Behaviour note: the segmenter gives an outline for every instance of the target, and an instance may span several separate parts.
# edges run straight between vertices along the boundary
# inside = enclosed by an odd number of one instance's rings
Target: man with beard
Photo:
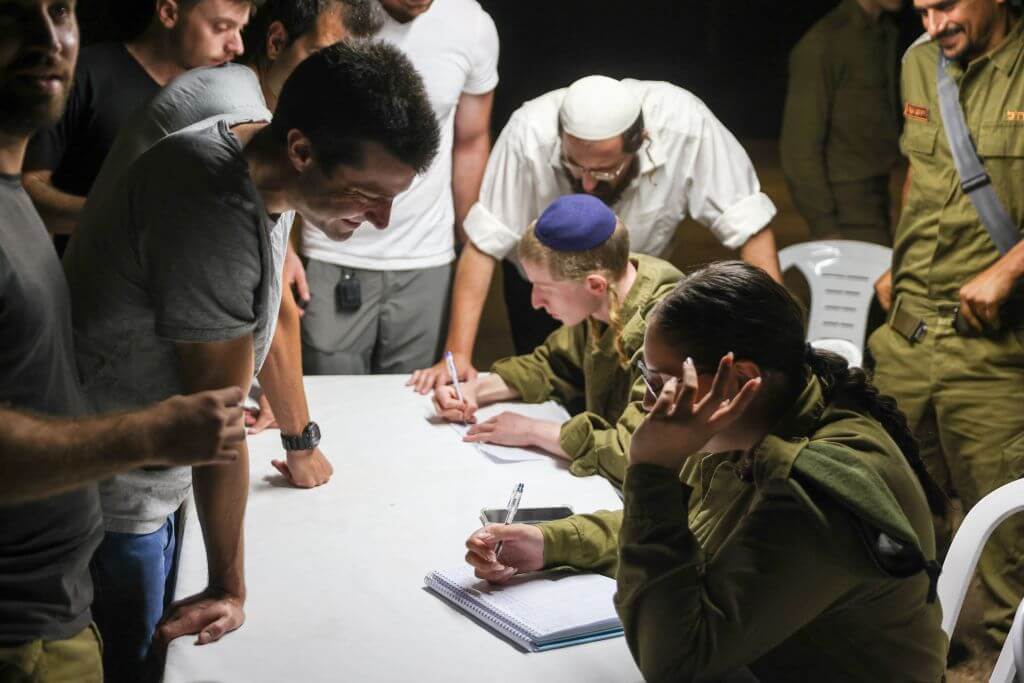
[[[496,262],[504,258],[505,296],[517,354],[527,353],[541,343],[557,323],[530,305],[530,290],[513,250],[530,221],[557,197],[572,193],[587,193],[602,199],[629,226],[633,251],[661,257],[668,255],[680,221],[690,216],[711,230],[723,245],[740,251],[741,257],[780,279],[774,236],[768,224],[777,209],[762,191],[752,165],[743,148],[701,101],[687,91],[668,83],[590,76],[524,104],[511,117],[492,150],[479,197],[463,222],[468,239],[457,266],[446,349],[452,351],[461,378],[476,376],[470,360],[481,313]],[[444,362],[414,373],[409,383],[423,393],[448,381]]]
[[[930,39],[912,46],[903,60],[902,79],[904,127],[900,146],[910,162],[904,208],[895,232],[891,277],[880,280],[880,300],[892,301],[887,322],[868,339],[876,363],[874,382],[880,391],[895,398],[921,442],[921,454],[933,477],[968,510],[985,494],[1024,475],[1024,415],[1019,404],[1024,377],[1024,241],[1019,240],[1024,219],[1024,70],[1024,32],[1018,8],[1006,0],[913,0]],[[1024,590],[1024,519],[1017,515],[997,527],[977,564],[984,602],[983,623],[993,645],[1003,643]],[[959,117],[940,114],[940,67],[949,76],[954,106],[962,107],[967,138],[962,157],[976,151],[985,171],[977,177],[961,177],[952,153],[947,127]],[[940,546],[949,543],[953,521],[947,517],[936,525]],[[991,191],[1006,220],[993,220],[983,193]]]
[[[57,235],[58,251],[62,253],[68,236],[74,231],[93,183],[116,136],[128,118],[166,84],[189,69],[228,62],[243,53],[241,30],[247,22],[253,6],[252,0],[155,0],[153,17],[142,34],[125,42],[98,43],[84,48],[77,63],[74,81],[63,116],[57,123],[36,133],[29,146],[24,163],[24,184],[51,234]]]
[[[91,622],[90,603],[94,594],[87,563],[102,536],[101,515],[94,481],[135,467],[227,463],[237,460],[237,444],[244,440],[239,387],[229,388],[187,397],[175,397],[142,411],[87,419],[75,368],[67,286],[42,221],[21,185],[20,173],[27,140],[37,128],[51,124],[61,116],[78,52],[78,32],[72,3],[49,0],[0,0],[0,143],[0,406],[0,516],[0,681],[103,681],[99,641]]]

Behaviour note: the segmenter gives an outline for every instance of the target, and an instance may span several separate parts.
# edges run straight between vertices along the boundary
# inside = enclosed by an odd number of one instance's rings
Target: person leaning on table
[[[578,194],[557,198],[527,230],[517,250],[532,287],[532,306],[544,309],[563,324],[531,353],[498,360],[489,375],[462,383],[463,403],[449,384],[435,391],[434,402],[438,413],[447,420],[473,422],[477,406],[516,398],[534,404],[554,398],[576,415],[564,423],[539,420],[507,412],[471,427],[465,440],[512,446],[533,446],[570,461],[570,472],[580,476],[599,474],[621,487],[630,435],[642,419],[643,380],[630,360],[641,350],[648,312],[683,276],[674,266],[654,257],[630,253],[630,238],[626,227],[602,201],[590,195]]]
[[[616,604],[631,652],[648,681],[713,679],[745,666],[762,680],[938,681],[943,677],[947,644],[934,587],[938,571],[931,514],[946,502],[926,473],[904,419],[891,399],[878,395],[860,369],[850,369],[840,357],[805,346],[801,310],[793,298],[763,272],[737,261],[708,266],[687,277],[653,311],[643,348],[652,390],[644,401],[651,414],[633,434],[624,489],[624,510],[583,515],[539,525],[486,526],[469,537],[467,560],[481,577],[500,584],[520,572],[565,565],[617,576]],[[504,540],[500,561],[494,557],[494,545]]]

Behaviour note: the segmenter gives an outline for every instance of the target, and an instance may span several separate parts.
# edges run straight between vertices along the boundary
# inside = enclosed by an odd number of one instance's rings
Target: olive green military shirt
[[[633,656],[648,681],[673,681],[715,678],[745,665],[763,680],[864,681],[938,681],[944,676],[947,643],[938,602],[928,602],[929,578],[915,566],[901,574],[878,548],[881,531],[924,560],[936,557],[931,515],[922,488],[900,451],[879,423],[851,409],[824,402],[819,381],[812,376],[792,411],[753,452],[752,476],[741,477],[741,456],[732,452],[690,457],[680,475],[652,464],[629,467],[624,487],[625,511],[580,515],[543,525],[545,566],[567,565],[617,576],[616,603]]]
[[[899,157],[899,95],[897,89],[897,27],[885,16],[873,21],[855,0],[845,0],[809,29],[789,54],[789,81],[780,140],[782,167],[798,210],[808,220],[814,237],[837,237],[841,223],[859,223],[875,221],[874,215],[859,216],[856,200],[837,205],[835,185],[887,176]]]
[[[902,76],[905,124],[900,144],[911,165],[912,179],[906,202],[895,236],[893,265],[894,293],[951,301],[957,300],[959,289],[999,259],[1000,255],[966,194],[962,191],[942,121],[937,97],[936,68],[940,47],[931,41],[910,48],[904,60]],[[1024,35],[1020,21],[998,48],[965,67],[953,61],[946,69],[958,85],[967,126],[1000,201],[1019,228],[1024,222],[1024,91]]]
[[[630,436],[643,419],[642,401],[647,387],[632,361],[624,367],[616,346],[616,333],[612,327],[589,319],[579,325],[558,327],[533,353],[498,360],[491,368],[528,403],[539,403],[553,398],[570,408],[582,399],[584,410],[562,425],[559,444],[571,459],[570,472],[580,476],[599,473],[620,487],[623,480]],[[627,359],[632,360],[642,348],[648,315],[658,301],[671,291],[682,276],[674,266],[657,258],[640,254],[630,254],[638,276],[620,304],[619,315],[623,327],[617,338]]]

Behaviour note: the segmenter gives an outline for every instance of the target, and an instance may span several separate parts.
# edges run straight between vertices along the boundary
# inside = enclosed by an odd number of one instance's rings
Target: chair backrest
[[[841,340],[853,345],[862,356],[865,342],[867,317],[874,294],[874,282],[891,267],[891,249],[870,243],[846,240],[823,240],[792,245],[779,251],[780,266],[784,272],[793,266],[801,272],[809,284],[811,297],[807,341],[817,346],[816,341]],[[855,358],[844,353],[853,364]]]
[[[1015,618],[1008,637],[1009,645],[1013,655],[1014,666],[1016,670],[1016,678],[1019,683],[1024,683],[1024,601],[1023,599],[1016,613]]]
[[[989,683],[1024,683],[1024,632],[1024,601],[1022,601],[1017,610],[1014,621],[1002,648],[989,679]]]
[[[989,679],[989,683],[1024,683],[1024,601],[1022,601],[1018,608],[1011,628]]]
[[[983,497],[965,516],[948,550],[937,585],[937,595],[943,611],[942,627],[948,636],[952,635],[969,585],[984,545],[995,528],[1008,517],[1024,510],[1024,478],[1005,484]]]

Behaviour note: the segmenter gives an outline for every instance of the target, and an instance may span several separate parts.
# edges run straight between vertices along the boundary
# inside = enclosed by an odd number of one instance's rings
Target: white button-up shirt
[[[640,99],[648,138],[638,152],[639,171],[612,208],[629,230],[632,251],[666,257],[679,222],[690,216],[710,229],[724,246],[736,249],[767,225],[777,211],[773,203],[762,191],[751,161],[737,140],[696,96],[670,83],[627,79],[621,82]],[[514,260],[514,248],[530,223],[556,198],[573,192],[569,176],[562,164],[562,147],[558,127],[558,111],[567,89],[558,89],[526,103],[513,114],[491,152],[479,198],[465,219],[465,230],[476,247],[495,258]]]

